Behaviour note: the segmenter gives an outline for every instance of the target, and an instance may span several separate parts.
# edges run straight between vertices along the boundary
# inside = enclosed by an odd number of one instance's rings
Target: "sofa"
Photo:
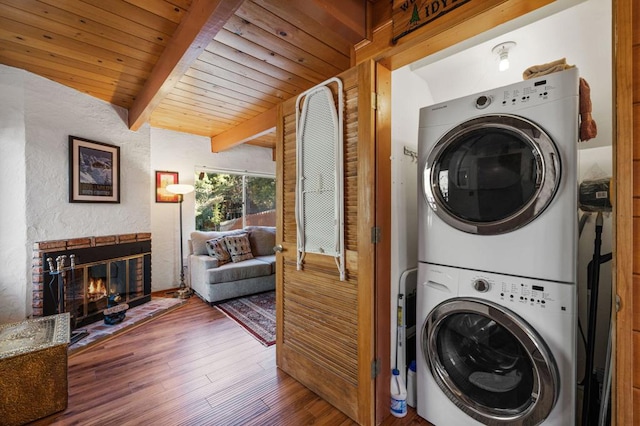
[[[195,231],[190,234],[188,264],[190,285],[192,290],[201,298],[210,304],[228,299],[257,293],[275,289],[275,255],[273,249],[275,242],[275,227],[251,226],[242,230],[222,231]]]

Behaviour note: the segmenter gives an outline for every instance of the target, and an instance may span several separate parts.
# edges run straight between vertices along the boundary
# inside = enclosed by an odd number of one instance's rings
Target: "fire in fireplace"
[[[89,279],[88,292],[87,290],[89,300],[94,300],[106,297],[107,295],[107,291],[104,282],[102,278],[96,278],[90,277]]]
[[[99,246],[78,248],[50,251],[38,251],[43,265],[50,265],[42,269],[42,315],[53,315],[61,309],[60,296],[64,299],[64,310],[70,313],[72,318],[72,329],[105,319],[103,311],[107,308],[109,295],[120,295],[122,302],[132,307],[148,302],[151,298],[151,238],[145,241],[138,241]],[[74,255],[75,265],[71,268],[67,260],[63,273],[55,274],[50,273],[58,267],[48,262],[48,259]],[[60,283],[64,291],[60,291]]]

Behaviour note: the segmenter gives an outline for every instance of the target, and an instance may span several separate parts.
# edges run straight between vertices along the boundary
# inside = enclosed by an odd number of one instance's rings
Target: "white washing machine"
[[[423,108],[420,112],[418,149],[421,200],[419,204],[419,261],[429,263],[566,283],[576,283],[577,220],[578,69],[568,70]]]
[[[565,426],[575,424],[576,302],[574,285],[423,263],[418,267],[417,310],[429,314],[418,323],[419,345],[417,352],[417,413],[436,426],[511,425],[526,425]]]

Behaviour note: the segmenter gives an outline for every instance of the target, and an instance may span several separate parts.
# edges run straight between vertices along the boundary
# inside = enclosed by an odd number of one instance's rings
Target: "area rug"
[[[214,305],[223,313],[242,327],[265,346],[270,346],[275,344],[276,336],[276,320],[275,297],[275,290],[230,300]]]
[[[138,326],[158,316],[166,313],[181,306],[188,301],[186,299],[168,298],[159,297],[155,298],[148,302],[127,310],[125,318],[122,322],[114,325],[108,325],[101,321],[90,324],[84,327],[80,327],[77,331],[84,331],[89,332],[87,336],[68,346],[68,354],[74,354],[104,340],[112,337],[131,328]]]

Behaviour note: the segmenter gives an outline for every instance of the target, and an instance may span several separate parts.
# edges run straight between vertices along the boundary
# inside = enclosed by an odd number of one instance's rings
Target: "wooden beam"
[[[360,43],[366,36],[366,5],[364,1],[358,0],[312,0],[308,1],[302,1],[292,2],[290,6],[311,17],[347,40],[352,44]]]
[[[277,107],[274,107],[236,127],[211,138],[211,151],[215,153],[223,151],[275,130],[277,115]]]
[[[151,114],[155,108],[177,83],[226,22],[243,2],[243,0],[194,0],[187,14],[176,30],[170,42],[162,54],[129,111],[129,126],[131,130],[137,130],[148,121]]]
[[[554,0],[486,0],[482,2],[470,3],[468,7],[448,14],[438,20],[415,31],[402,38],[394,45],[393,40],[393,23],[391,19],[385,21],[379,16],[372,16],[378,27],[373,28],[372,40],[366,40],[355,46],[355,64],[371,59],[380,62],[393,71],[441,50],[463,41],[506,22],[526,14],[554,2]],[[375,15],[380,15],[384,10],[374,10]],[[387,3],[387,8],[392,7]]]

